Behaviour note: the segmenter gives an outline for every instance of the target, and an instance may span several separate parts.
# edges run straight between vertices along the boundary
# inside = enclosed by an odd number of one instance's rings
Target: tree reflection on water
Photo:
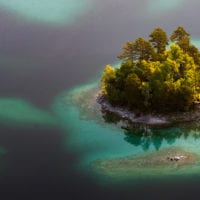
[[[121,126],[120,122],[122,122],[121,117],[118,116],[110,112],[109,112],[102,110],[102,116],[106,123],[109,123],[120,124],[120,126],[124,132],[125,136],[124,140],[131,144],[135,146],[141,146],[144,151],[148,151],[151,145],[153,145],[157,151],[158,150],[162,147],[163,142],[165,142],[169,145],[173,145],[176,141],[176,140],[181,138],[185,140],[189,137],[195,139],[195,140],[200,138],[200,126],[198,121],[180,123],[164,125],[153,125],[139,124],[135,124],[125,121],[124,121]]]
[[[122,127],[124,130],[125,136],[124,140],[136,146],[141,146],[144,151],[146,151],[149,149],[150,145],[154,146],[157,151],[161,148],[163,141],[167,142],[168,145],[172,145],[174,144],[176,140],[181,138],[186,140],[188,137],[196,139],[200,139],[200,129],[195,127],[192,128],[194,129],[189,129],[186,124],[186,126],[179,124],[180,125],[169,127],[149,127],[146,125],[134,125],[127,127]]]

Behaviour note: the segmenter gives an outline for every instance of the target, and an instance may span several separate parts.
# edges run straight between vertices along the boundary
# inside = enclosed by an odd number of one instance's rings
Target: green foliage
[[[183,51],[192,57],[193,57],[194,61],[196,65],[200,65],[200,53],[197,47],[196,47],[190,43],[190,34],[186,32],[186,30],[182,27],[179,26],[176,30],[174,30],[170,38],[172,42],[176,43]]]
[[[118,55],[118,58],[121,59],[130,60],[133,65],[134,63],[134,61],[143,60],[149,60],[153,58],[154,52],[153,47],[150,42],[143,39],[143,38],[139,38],[134,41],[136,42],[127,42],[122,48],[123,51]]]
[[[118,56],[119,59],[126,59],[131,61],[131,63],[133,63],[134,57],[134,43],[132,42],[127,42],[122,48],[123,50]]]
[[[156,53],[156,59],[158,60],[162,60],[163,58],[163,54],[166,49],[166,47],[168,44],[168,38],[166,32],[160,28],[155,28],[153,32],[149,35],[150,39],[149,41],[150,41],[155,49]]]
[[[183,27],[179,26],[176,30],[174,30],[170,38],[172,42],[174,42],[180,46],[183,50],[187,50],[187,49],[189,45],[190,38],[190,34],[186,32],[186,31]]]
[[[134,45],[135,54],[134,55],[135,60],[140,60],[138,61],[144,60],[148,60],[152,59],[154,53],[152,45],[147,41],[142,38],[139,38],[135,40]]]
[[[135,42],[127,43],[123,46],[123,51],[120,55],[119,58],[123,60],[119,68],[114,68],[110,66],[106,66],[102,76],[102,87],[103,93],[113,105],[118,105],[123,106],[135,111],[146,112],[150,112],[154,111],[158,112],[185,111],[192,109],[195,102],[200,100],[200,73],[199,69],[200,59],[200,52],[194,45],[190,44],[189,34],[182,27],[178,27],[172,34],[170,38],[174,43],[171,44],[168,50],[165,49],[168,41],[166,33],[161,28],[157,28],[151,33],[149,42],[141,38],[136,39]]]
[[[108,86],[109,88],[111,84],[115,82],[115,78],[116,78],[115,74],[116,74],[115,70],[112,66],[108,65],[107,64],[103,72],[101,79],[101,84],[102,82],[101,86],[104,94],[107,95],[108,93]]]

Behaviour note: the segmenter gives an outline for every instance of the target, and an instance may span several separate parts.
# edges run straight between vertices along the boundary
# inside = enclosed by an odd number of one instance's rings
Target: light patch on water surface
[[[168,1],[164,0],[148,0],[148,10],[153,14],[163,14],[168,11],[180,8],[180,4],[181,5],[183,4],[185,0],[166,0]]]
[[[82,1],[74,0],[0,0],[0,9],[4,9],[4,8],[17,15],[17,16],[25,18],[34,22],[43,23],[51,23],[56,25],[63,24],[68,24],[73,23],[74,20],[78,17],[86,12],[91,8],[93,1],[89,0],[80,0]]]
[[[23,100],[15,98],[0,98],[0,123],[3,124],[11,126],[13,125],[20,126],[30,126],[34,125],[45,126],[52,126],[56,125],[56,119],[49,113],[45,111],[39,109],[35,107],[29,103]]]

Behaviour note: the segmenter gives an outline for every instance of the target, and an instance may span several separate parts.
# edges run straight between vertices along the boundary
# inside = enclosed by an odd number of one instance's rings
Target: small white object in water
[[[185,158],[185,156],[168,156],[167,159],[171,161],[178,161]]]

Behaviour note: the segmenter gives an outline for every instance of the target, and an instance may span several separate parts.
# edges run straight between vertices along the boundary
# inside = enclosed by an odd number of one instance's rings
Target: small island
[[[155,28],[151,34],[148,41],[142,38],[138,38],[133,42],[128,42],[123,46],[123,50],[118,57],[122,60],[118,66],[113,66],[107,65],[104,70],[101,79],[101,88],[99,85],[99,79],[76,88],[63,95],[58,105],[59,111],[72,131],[70,142],[77,148],[86,149],[84,158],[81,163],[90,174],[94,172],[94,176],[103,180],[111,180],[115,181],[132,180],[139,181],[154,178],[182,177],[192,175],[198,176],[200,167],[200,150],[199,146],[200,128],[200,53],[197,47],[191,43],[190,36],[183,27],[178,27],[172,34],[169,41],[167,34],[160,28]]]
[[[194,112],[198,108],[200,97],[200,53],[197,47],[190,42],[190,35],[183,27],[179,26],[173,32],[170,37],[170,42],[165,31],[160,28],[155,28],[149,36],[149,40],[139,38],[132,42],[128,42],[124,44],[122,52],[117,57],[122,60],[120,67],[116,68],[109,65],[106,66],[103,72],[101,80],[101,93],[98,97],[98,101],[104,109],[117,114],[122,117],[131,119],[135,117],[148,116],[149,114],[157,116],[164,114],[165,115],[177,112],[181,113],[186,112]],[[159,117],[154,117],[158,123],[165,123],[165,118]],[[123,111],[120,113],[120,109]]]

